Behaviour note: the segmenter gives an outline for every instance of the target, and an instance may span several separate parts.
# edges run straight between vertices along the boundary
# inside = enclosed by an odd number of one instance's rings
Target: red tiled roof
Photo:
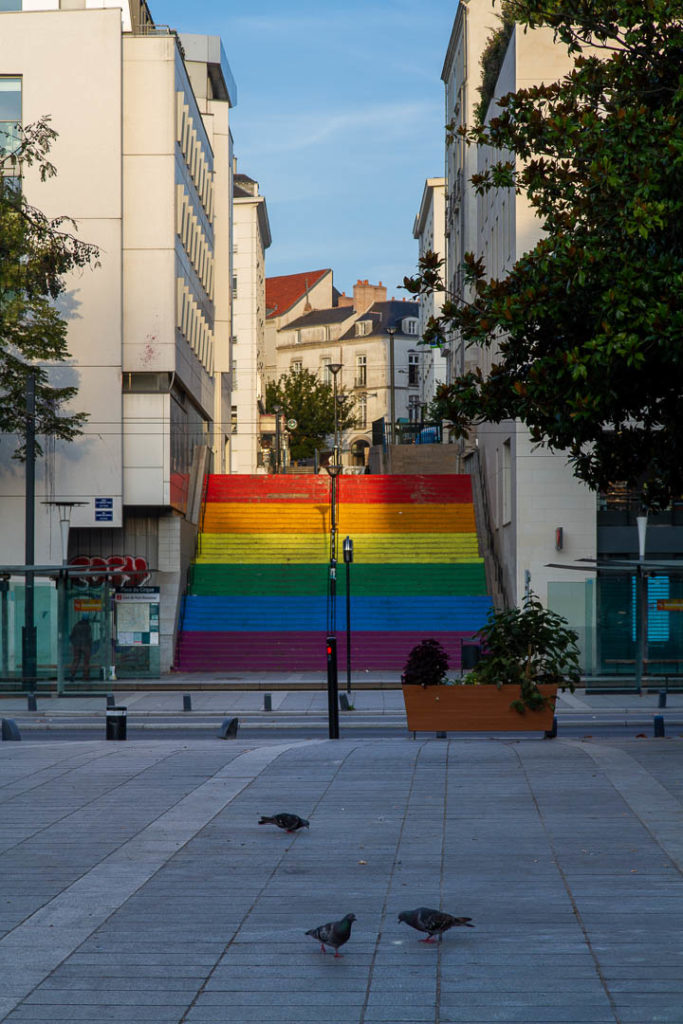
[[[275,317],[287,312],[305,293],[307,288],[311,288],[316,284],[327,274],[332,272],[328,269],[266,278],[266,304],[267,318]]]

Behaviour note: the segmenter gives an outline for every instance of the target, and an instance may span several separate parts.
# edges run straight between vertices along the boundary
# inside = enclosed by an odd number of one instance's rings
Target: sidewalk
[[[111,691],[117,704],[127,706],[130,716],[177,715],[183,711],[184,692],[191,697],[192,713],[216,716],[231,714],[255,714],[264,711],[264,694],[269,693],[272,711],[283,715],[327,715],[327,689],[275,689],[211,690],[193,689],[189,684],[185,690],[127,690],[124,682],[113,682]],[[668,693],[665,710],[658,709],[658,692],[653,692],[639,696],[634,694],[588,694],[582,689],[572,694],[559,692],[557,706],[558,717],[572,712],[622,715],[683,715],[683,693]],[[67,717],[105,714],[106,702],[104,693],[97,696],[39,696],[37,700],[38,716]],[[388,716],[405,715],[402,692],[396,689],[356,690],[352,687],[351,701],[356,712]],[[37,713],[27,713],[27,697],[14,696],[0,698],[0,717],[21,717],[23,721],[30,721]],[[339,695],[346,695],[346,684],[340,680]]]
[[[63,1021],[132,1024],[434,1024],[621,1024],[680,1023],[683,1003],[683,949],[679,938],[683,910],[683,743],[676,739],[600,742],[468,739],[412,741],[399,737],[388,740],[263,742],[223,741],[55,742],[0,743],[0,1021],[16,1024]],[[452,929],[438,946],[421,944],[417,933],[397,921],[397,913],[424,904],[474,918],[475,929]],[[305,930],[351,912],[358,917],[341,959],[323,955]],[[291,810],[310,818],[311,828],[293,836],[257,823],[260,814]]]

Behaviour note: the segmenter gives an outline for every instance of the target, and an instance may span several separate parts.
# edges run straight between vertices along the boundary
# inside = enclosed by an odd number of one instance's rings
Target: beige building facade
[[[434,252],[440,259],[445,259],[445,177],[435,177],[426,179],[419,210],[414,222],[413,235],[418,244],[418,258],[422,257],[428,252]],[[451,350],[445,339],[443,348],[420,346],[420,360],[419,371],[421,408],[425,409],[434,397],[437,384],[446,382],[449,378]],[[422,338],[430,318],[438,315],[445,298],[444,290],[419,297],[419,314],[418,335]]]
[[[576,559],[597,557],[596,496],[574,478],[564,456],[533,445],[523,424],[509,421],[497,424],[481,424],[476,431],[476,446],[468,459],[477,486],[483,491],[482,507],[488,509],[488,522],[480,524],[485,534],[490,572],[508,605],[519,605],[529,585],[545,604],[550,602],[582,629],[591,613],[582,596],[583,581],[578,585],[577,573],[552,566],[548,563],[575,564]],[[484,148],[466,147],[456,138],[446,151],[446,222],[448,285],[463,301],[471,298],[459,272],[463,254],[469,250],[484,259],[490,277],[503,278],[519,257],[533,247],[541,236],[541,228],[524,196],[516,196],[512,190],[496,190],[478,198],[468,179],[501,155]],[[480,74],[479,54],[486,41],[491,10],[490,0],[470,0],[459,5],[443,74],[450,117],[464,124],[472,124]],[[555,81],[570,69],[570,62],[565,50],[554,43],[551,30],[526,31],[513,29],[487,116],[493,116],[497,97],[535,83]],[[460,349],[459,367],[479,366],[488,373],[496,350]],[[557,536],[562,536],[561,549],[557,550]],[[573,594],[565,603],[562,594]]]
[[[55,501],[74,502],[68,555],[143,557],[161,594],[160,669],[171,665],[178,604],[196,528],[196,485],[212,454],[214,468],[223,470],[230,411],[232,164],[229,111],[235,100],[235,84],[218,37],[183,36],[155,23],[143,0],[64,0],[60,3],[23,0],[14,11],[0,10],[0,81],[17,80],[21,94],[21,121],[26,125],[47,114],[59,136],[50,155],[58,176],[41,185],[33,168],[26,168],[22,184],[28,199],[50,216],[67,214],[76,220],[80,237],[101,247],[100,267],[73,274],[60,301],[68,324],[69,360],[52,371],[56,379],[79,387],[74,407],[90,415],[83,436],[70,444],[47,440],[36,470],[36,562],[43,564],[62,562],[60,532]],[[23,546],[24,472],[5,455],[0,461],[0,563],[15,563]]]

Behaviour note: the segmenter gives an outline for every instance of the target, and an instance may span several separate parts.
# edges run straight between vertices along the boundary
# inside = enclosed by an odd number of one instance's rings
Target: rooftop
[[[266,278],[266,298],[267,318],[270,319],[285,313],[294,306],[296,302],[303,298],[307,290],[313,287],[326,275],[331,273],[330,268],[295,274]]]

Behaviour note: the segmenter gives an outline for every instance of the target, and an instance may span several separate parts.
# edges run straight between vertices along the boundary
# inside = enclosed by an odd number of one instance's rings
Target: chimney
[[[377,285],[370,284],[368,279],[360,280],[360,278],[354,286],[353,295],[353,306],[356,312],[360,313],[364,313],[376,302],[386,301],[387,296],[386,287],[381,282]]]

